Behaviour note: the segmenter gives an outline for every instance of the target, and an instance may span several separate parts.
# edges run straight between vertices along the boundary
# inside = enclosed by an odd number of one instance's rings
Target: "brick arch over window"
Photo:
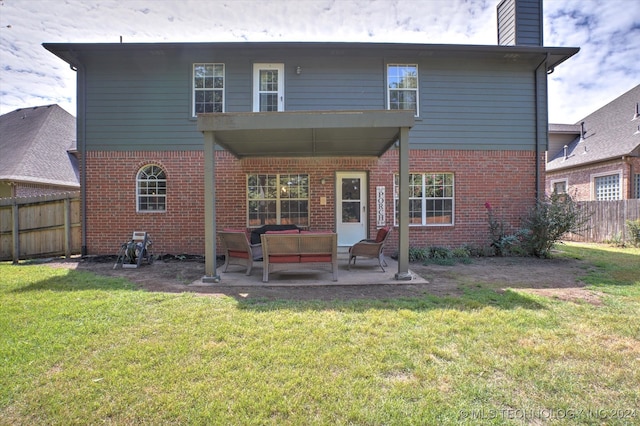
[[[136,210],[139,212],[166,212],[167,206],[167,184],[166,173],[163,167],[157,164],[146,164],[140,168],[136,175]]]

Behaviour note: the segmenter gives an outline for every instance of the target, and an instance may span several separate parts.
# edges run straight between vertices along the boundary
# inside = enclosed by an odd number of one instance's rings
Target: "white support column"
[[[216,221],[215,192],[216,188],[215,175],[215,133],[207,130],[204,134],[204,196],[205,256],[205,275],[202,279],[202,283],[216,283],[220,281],[220,277],[217,275],[216,266],[217,262],[216,239]]]
[[[409,244],[409,127],[401,127],[400,131],[399,146],[399,216],[398,220],[399,226],[398,230],[399,236],[398,272],[394,275],[396,280],[411,280],[411,275],[408,270]]]

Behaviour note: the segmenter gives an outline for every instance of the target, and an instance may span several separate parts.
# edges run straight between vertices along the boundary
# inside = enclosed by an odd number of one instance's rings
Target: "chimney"
[[[632,121],[637,119],[640,118],[640,103],[636,103],[634,117],[633,115]]]
[[[543,46],[543,17],[542,0],[502,0],[497,7],[498,45],[520,45]]]

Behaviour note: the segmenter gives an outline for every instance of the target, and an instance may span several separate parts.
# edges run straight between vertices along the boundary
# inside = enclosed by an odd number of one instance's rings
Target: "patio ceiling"
[[[414,123],[413,113],[405,111],[316,111],[202,114],[198,116],[198,131],[214,133],[215,143],[239,158],[250,157],[273,157],[362,156],[382,156],[399,138],[401,127],[411,128]]]

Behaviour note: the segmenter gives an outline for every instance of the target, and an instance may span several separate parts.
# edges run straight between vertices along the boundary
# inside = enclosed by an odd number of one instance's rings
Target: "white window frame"
[[[275,202],[275,223],[264,223],[267,224],[282,224],[282,204],[287,201],[298,202],[302,201],[307,203],[307,211],[306,224],[300,223],[295,224],[304,227],[309,227],[311,211],[310,184],[310,174],[306,173],[251,173],[246,175],[246,207],[247,205],[246,222],[248,228],[257,228],[264,224],[251,224],[250,210],[252,202]],[[288,184],[295,185],[299,182],[297,186],[306,191],[306,197],[292,197],[282,196],[288,192],[291,193],[291,187],[287,187],[285,182],[281,179],[286,179]],[[252,190],[250,186],[250,181],[251,177],[264,177],[266,181],[264,186],[256,187]],[[276,186],[268,187],[268,180],[274,177]],[[273,191],[275,198],[269,195],[269,191]],[[251,195],[252,193],[257,195]]]
[[[416,104],[415,113],[415,117],[419,117],[420,106],[419,85],[419,69],[418,64],[400,63],[388,63],[386,66],[386,76],[385,80],[387,103],[387,109],[391,111],[391,98],[392,100],[391,92],[392,90],[413,91],[415,92]],[[393,77],[390,72],[390,67],[410,67],[415,68],[416,75],[415,88],[392,88],[389,80]],[[403,108],[395,108],[401,110],[406,110]]]
[[[165,213],[167,210],[167,187],[166,170],[161,166],[155,163],[151,163],[141,166],[136,174],[136,211],[139,213]],[[148,168],[156,168],[160,171],[165,178],[153,180],[146,178],[148,179],[141,179],[141,174]],[[153,205],[157,206],[162,204],[163,208],[141,208],[142,198],[145,197],[158,200]],[[155,185],[149,186],[142,183],[155,182]],[[153,173],[156,176],[160,173]],[[153,192],[155,188],[156,192]]]
[[[410,186],[411,188],[414,176],[421,176],[421,196],[417,197],[412,196],[410,189],[409,201],[416,200],[420,200],[421,204],[421,216],[420,223],[411,223],[411,217],[409,226],[427,226],[432,227],[455,226],[455,174],[452,172],[444,172],[440,171],[435,172],[410,173]],[[448,223],[439,223],[435,222],[429,223],[429,219],[427,216],[427,200],[451,200],[451,221]],[[451,176],[451,185],[445,185],[451,187],[451,196],[433,197],[427,196],[426,176],[443,175]],[[399,196],[399,189],[398,184],[399,176],[396,172],[394,175],[394,224],[398,227],[398,214],[397,207]]]
[[[192,116],[196,117],[198,113],[196,107],[197,93],[211,91],[215,97],[215,92],[220,92],[221,96],[221,102],[222,106],[221,111],[202,111],[205,112],[225,112],[225,103],[226,70],[225,63],[211,63],[199,62],[197,63],[193,63],[192,68],[191,86],[192,94]],[[214,70],[212,77],[213,79],[213,83],[211,87],[196,87],[196,66],[212,66]],[[216,78],[222,78],[222,87],[215,87]],[[214,74],[217,67],[222,67],[222,76]]]
[[[623,175],[622,170],[614,170],[610,171],[592,174],[590,176],[590,180],[592,200],[598,200],[596,190],[596,179],[609,176],[618,176],[618,198],[615,198],[615,200],[622,199],[623,195],[622,185],[623,183]]]
[[[555,192],[555,185],[559,183],[563,183],[565,188],[565,189],[564,193],[568,193],[568,179],[566,178],[562,179],[554,179],[550,181],[551,189],[550,187],[551,193],[552,194],[556,193]]]
[[[255,63],[253,66],[253,112],[260,112],[260,95],[263,93],[277,93],[277,100],[278,104],[277,109],[278,112],[284,111],[284,64],[280,63]],[[270,71],[274,70],[278,72],[277,86],[278,85],[277,91],[265,92],[260,90],[260,72],[265,70]]]

